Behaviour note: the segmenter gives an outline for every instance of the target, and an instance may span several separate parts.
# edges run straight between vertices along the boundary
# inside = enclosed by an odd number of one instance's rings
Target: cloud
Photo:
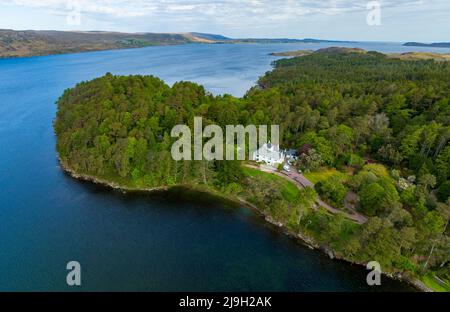
[[[162,14],[167,15],[175,15],[190,14],[201,17],[210,16],[215,16],[219,18],[248,17],[246,18],[290,19],[313,14],[335,15],[349,12],[366,10],[366,6],[369,1],[353,0],[237,0],[221,0],[215,1],[193,0],[80,0],[0,0],[0,4],[37,8],[44,8],[63,13],[78,7],[82,13],[108,15],[116,17],[133,17]],[[409,6],[425,2],[418,0],[381,0],[383,7],[392,7]],[[433,0],[427,2],[434,2]]]
[[[365,14],[369,0],[38,0],[0,0],[0,5],[6,5],[21,8],[34,8],[45,10],[54,15],[66,15],[74,10],[78,10],[82,14],[85,28],[113,28],[121,30],[131,30],[188,31],[194,30],[228,32],[232,34],[241,33],[264,35],[278,33],[296,33],[311,26],[316,22],[322,20],[332,21],[334,17],[344,19],[352,13],[359,12]],[[389,13],[399,19],[412,14],[423,16],[439,4],[445,7],[449,7],[449,0],[380,0],[384,16],[389,17]],[[365,22],[364,16],[360,21]]]
[[[96,14],[109,15],[113,17],[133,17],[144,16],[154,13],[158,8],[156,1],[134,0],[131,1],[119,0],[41,0],[37,1],[33,0],[0,0],[0,5],[4,5],[24,7],[49,9],[53,12],[61,14],[69,12],[73,10],[78,10],[82,13],[89,14]]]

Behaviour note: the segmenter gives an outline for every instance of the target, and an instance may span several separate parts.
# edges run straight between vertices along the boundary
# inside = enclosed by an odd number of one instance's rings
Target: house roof
[[[293,149],[288,149],[284,151],[285,155],[288,156],[296,156],[297,154],[297,150]]]
[[[261,157],[278,160],[276,159],[284,158],[284,154],[283,153],[279,151],[279,147],[270,143],[266,144],[265,144],[255,152],[255,155],[259,155]]]

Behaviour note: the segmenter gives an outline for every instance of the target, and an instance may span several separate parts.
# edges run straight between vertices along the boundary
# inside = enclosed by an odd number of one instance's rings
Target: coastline
[[[272,217],[253,204],[240,197],[226,196],[220,192],[209,189],[196,188],[194,185],[182,185],[164,186],[149,188],[139,188],[124,186],[117,183],[93,176],[79,173],[72,169],[58,156],[58,161],[60,166],[63,171],[74,179],[89,182],[98,185],[104,186],[123,193],[134,192],[144,192],[148,193],[168,190],[176,187],[180,187],[200,193],[205,193],[236,204],[240,204],[254,211],[266,221],[277,229],[290,237],[294,238],[299,242],[310,249],[319,251],[333,260],[340,260],[352,265],[356,265],[366,267],[365,263],[352,261],[336,255],[334,251],[327,246],[320,244],[313,239],[301,233],[296,233],[286,227],[283,223],[275,221]],[[406,283],[421,292],[435,292],[431,288],[427,287],[422,281],[405,276],[400,273],[396,274],[382,272],[382,274],[392,279]]]

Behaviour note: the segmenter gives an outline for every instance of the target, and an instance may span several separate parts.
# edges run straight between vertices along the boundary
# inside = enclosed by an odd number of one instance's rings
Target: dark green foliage
[[[443,202],[449,200],[450,196],[450,181],[446,181],[446,182],[442,184],[438,190],[437,195],[438,199]]]
[[[157,78],[136,76],[118,77],[108,74],[104,77],[85,83],[79,84],[75,89],[67,90],[58,102],[58,114],[55,123],[55,130],[58,137],[57,149],[62,160],[70,167],[81,173],[117,180],[128,185],[148,187],[166,185],[207,182],[212,175],[211,167],[201,162],[173,162],[170,151],[173,140],[169,135],[172,127],[178,124],[191,124],[195,115],[212,101],[213,97],[205,93],[203,87],[187,82],[177,83],[171,88]]]

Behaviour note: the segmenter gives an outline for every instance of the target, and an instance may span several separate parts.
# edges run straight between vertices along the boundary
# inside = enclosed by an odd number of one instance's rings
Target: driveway
[[[270,173],[272,173],[285,178],[296,184],[299,188],[304,188],[308,187],[315,188],[315,185],[304,176],[301,174],[295,171],[286,172],[286,171],[279,172],[272,167],[265,165],[256,166],[252,165],[245,165],[248,167]],[[319,198],[318,198],[317,202],[319,206],[324,208],[331,213],[334,214],[342,213],[345,217],[359,224],[363,224],[367,222],[367,217],[358,213],[348,213],[331,206]]]

